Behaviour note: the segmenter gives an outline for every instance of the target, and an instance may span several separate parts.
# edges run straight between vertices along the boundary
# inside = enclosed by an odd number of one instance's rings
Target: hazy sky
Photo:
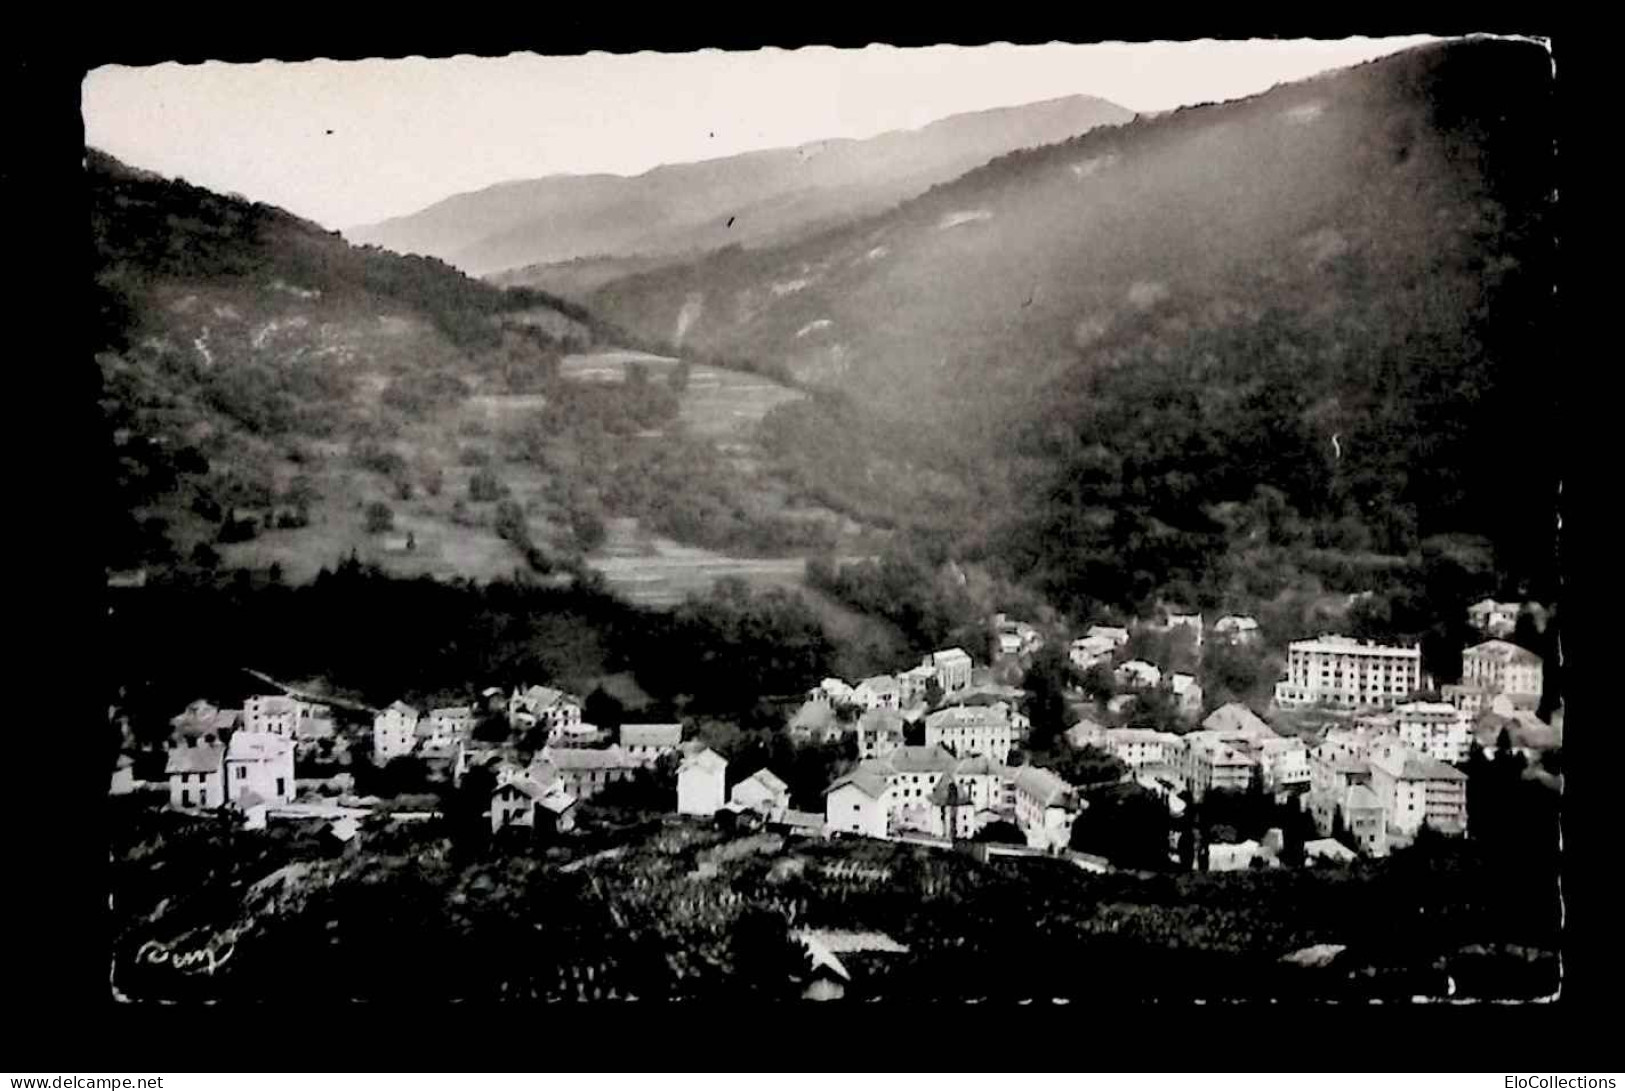
[[[89,74],[81,90],[87,142],[136,166],[277,205],[331,228],[350,227],[417,210],[446,196],[504,181],[561,173],[636,174],[663,163],[691,161],[836,137],[862,137],[919,126],[950,114],[1079,94],[1095,95],[1141,113],[1248,95],[1282,82],[1371,59],[1429,39],[1389,39],[1014,46],[778,50],[548,57],[417,59],[374,61],[104,67]]]

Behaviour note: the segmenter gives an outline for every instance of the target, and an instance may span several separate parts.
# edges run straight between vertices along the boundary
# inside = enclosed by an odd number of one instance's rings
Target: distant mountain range
[[[752,246],[778,243],[885,209],[1012,150],[1054,143],[1099,126],[1128,123],[1134,113],[1097,97],[1075,96],[1039,103],[952,116],[919,128],[858,140],[841,139],[693,163],[664,165],[632,178],[606,174],[553,176],[504,184],[448,198],[414,214],[344,231],[346,238],[403,253],[435,256],[475,275],[582,258],[652,257],[700,253],[735,243]]]

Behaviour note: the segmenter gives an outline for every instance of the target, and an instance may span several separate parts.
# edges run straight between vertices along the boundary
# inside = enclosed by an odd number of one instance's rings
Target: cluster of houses
[[[1292,696],[1329,706],[1356,709],[1349,723],[1328,730],[1310,757],[1311,783],[1305,802],[1323,835],[1340,826],[1363,853],[1380,856],[1409,842],[1424,825],[1452,835],[1467,832],[1466,775],[1457,767],[1468,759],[1473,745],[1491,743],[1501,726],[1521,727],[1523,736],[1555,737],[1554,729],[1534,716],[1542,698],[1544,665],[1541,656],[1496,637],[1463,650],[1463,682],[1442,687],[1442,701],[1420,701],[1407,698],[1423,686],[1418,649],[1389,647],[1327,636],[1291,645],[1290,653],[1299,657],[1287,682]],[[1484,631],[1511,630],[1519,609],[1487,600],[1469,611]]]
[[[1043,646],[1044,640],[1042,634],[1037,627],[1028,622],[1010,619],[1004,613],[997,613],[992,619],[992,627],[998,655],[1005,657],[1029,657]]]
[[[802,743],[836,742],[859,733],[858,720],[868,719],[871,738],[878,722],[870,714],[889,713],[883,720],[900,737],[903,725],[917,725],[927,718],[933,708],[948,705],[970,706],[980,702],[1004,702],[1009,720],[1020,728],[1026,720],[1010,706],[1021,691],[988,682],[975,684],[973,659],[960,647],[928,654],[918,665],[894,674],[875,675],[852,684],[838,678],[827,678],[806,693],[803,702],[786,724],[791,738]]]
[[[1311,813],[1321,834],[1316,853],[1330,859],[1349,850],[1330,836],[1337,827],[1363,853],[1380,856],[1412,839],[1424,824],[1452,835],[1466,833],[1466,775],[1459,770],[1475,742],[1488,746],[1504,726],[1531,756],[1530,741],[1551,745],[1560,741],[1561,720],[1546,724],[1534,715],[1542,699],[1544,663],[1539,655],[1506,641],[1526,606],[1486,600],[1469,607],[1469,621],[1490,638],[1464,650],[1461,682],[1441,687],[1442,700],[1417,700],[1431,682],[1422,672],[1420,647],[1388,645],[1332,634],[1290,643],[1284,676],[1274,689],[1275,706],[1285,710],[1311,708],[1336,714],[1339,722],[1317,740],[1279,734],[1243,704],[1229,704],[1212,712],[1198,729],[1185,733],[1099,726],[1085,719],[1068,733],[1074,746],[1096,746],[1119,758],[1143,786],[1159,791],[1175,814],[1210,791],[1262,788],[1283,801],[1294,796]],[[1182,713],[1201,709],[1201,689],[1189,675],[1166,678],[1156,665],[1136,659],[1112,663],[1130,639],[1127,628],[1096,625],[1070,645],[1070,659],[1081,669],[1109,665],[1119,686],[1134,692],[1163,686],[1174,695]],[[1211,636],[1228,644],[1249,644],[1260,639],[1254,618],[1231,614],[1214,624]],[[1153,629],[1189,628],[1200,646],[1204,625],[1200,615],[1173,613]],[[1107,709],[1117,714],[1133,699],[1133,692],[1116,696]],[[1246,846],[1213,846],[1220,855]]]
[[[855,740],[857,764],[825,789],[823,813],[795,811],[786,782],[765,767],[728,787],[727,760],[671,723],[625,723],[613,734],[583,720],[583,701],[549,685],[484,691],[481,703],[417,709],[399,700],[372,715],[372,760],[380,765],[411,754],[456,785],[475,767],[491,770],[490,827],[572,828],[577,805],[672,754],[678,758],[675,810],[682,815],[741,814],[805,834],[966,840],[997,822],[1017,826],[1032,849],[1063,850],[1085,801],[1077,789],[1047,769],[1009,764],[1030,729],[1017,704],[1022,691],[976,680],[972,657],[949,647],[898,673],[847,681],[829,677],[807,692],[786,727],[799,743]],[[1464,651],[1462,682],[1443,687],[1441,700],[1415,700],[1426,684],[1417,649],[1327,634],[1288,645],[1285,677],[1274,688],[1277,708],[1311,707],[1336,713],[1338,722],[1319,737],[1282,734],[1241,703],[1225,704],[1202,719],[1203,693],[1195,678],[1137,659],[1118,661],[1131,636],[1127,628],[1096,625],[1070,644],[1069,659],[1081,670],[1106,665],[1124,690],[1107,710],[1152,688],[1166,690],[1187,722],[1181,732],[1104,726],[1085,719],[1066,733],[1073,747],[1095,746],[1119,759],[1140,784],[1156,792],[1176,815],[1211,792],[1263,790],[1282,802],[1297,798],[1323,834],[1315,853],[1330,859],[1348,851],[1329,836],[1338,829],[1365,854],[1383,855],[1427,826],[1459,835],[1467,826],[1464,763],[1473,744],[1506,725],[1528,740],[1553,730],[1534,716],[1542,695],[1542,658],[1505,640],[1522,608],[1485,599],[1468,614],[1490,638]],[[172,720],[165,765],[171,805],[184,810],[236,807],[251,816],[294,800],[296,759],[343,742],[325,705],[284,695],[251,697],[237,710],[195,701]],[[1260,639],[1255,618],[1228,614],[1207,630],[1201,613],[1172,613],[1151,629],[1189,629],[1196,643],[1248,644]],[[998,615],[992,620],[1000,656],[1029,656],[1044,640],[1034,626]],[[475,740],[475,724],[493,715],[535,743],[522,749]],[[1217,846],[1219,870],[1272,854],[1269,845]],[[127,759],[115,771],[115,788],[131,776]]]
[[[1115,684],[1126,692],[1119,693],[1108,702],[1107,710],[1114,714],[1124,714],[1142,693],[1160,689],[1170,696],[1178,713],[1189,722],[1200,717],[1205,695],[1195,675],[1179,672],[1166,672],[1156,664],[1135,658],[1113,664],[1113,660],[1129,641],[1130,633],[1127,627],[1093,625],[1069,646],[1069,660],[1082,672],[1098,666],[1110,666]],[[1191,633],[1194,646],[1199,652],[1206,638],[1203,615],[1173,612],[1162,622],[1140,626],[1149,631],[1169,632],[1182,629]],[[1250,618],[1226,615],[1214,628],[1215,637],[1227,643],[1245,643],[1256,639],[1257,622]]]
[[[1068,731],[1068,740],[1076,747],[1093,746],[1106,751],[1125,764],[1140,782],[1166,796],[1173,810],[1183,810],[1178,795],[1184,792],[1197,801],[1211,791],[1243,791],[1260,787],[1283,800],[1301,794],[1309,785],[1308,748],[1300,737],[1280,735],[1243,704],[1231,703],[1214,710],[1197,729],[1183,734],[1136,728],[1106,728],[1085,719]]]
[[[286,696],[250,697],[241,709],[220,709],[204,701],[195,701],[171,721],[165,766],[171,805],[181,809],[206,809],[232,805],[248,813],[263,813],[263,808],[289,803],[295,792],[295,753],[299,742],[330,736],[333,725],[323,709]]]
[[[893,747],[880,757],[862,759],[854,770],[835,780],[825,791],[825,830],[886,840],[910,834],[967,841],[994,822],[1010,823],[1022,830],[1030,846],[1047,849],[1065,849],[1070,837],[1072,823],[1084,805],[1074,788],[1049,770],[1028,766],[1013,768],[986,754],[957,755],[940,744]]]

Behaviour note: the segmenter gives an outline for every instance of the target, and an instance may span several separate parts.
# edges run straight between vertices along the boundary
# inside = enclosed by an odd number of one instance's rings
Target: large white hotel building
[[[1386,646],[1342,636],[1324,635],[1316,639],[1290,643],[1286,678],[1276,684],[1275,702],[1282,707],[1296,707],[1323,703],[1344,708],[1392,707],[1422,687],[1419,646],[1404,647]]]

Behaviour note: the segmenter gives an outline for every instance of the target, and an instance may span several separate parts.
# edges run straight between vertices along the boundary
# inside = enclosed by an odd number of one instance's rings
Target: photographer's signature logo
[[[233,932],[211,938],[201,946],[182,947],[153,940],[146,941],[137,951],[135,960],[138,965],[166,966],[186,974],[201,973],[212,976],[218,968],[228,962],[234,953],[236,936]]]

